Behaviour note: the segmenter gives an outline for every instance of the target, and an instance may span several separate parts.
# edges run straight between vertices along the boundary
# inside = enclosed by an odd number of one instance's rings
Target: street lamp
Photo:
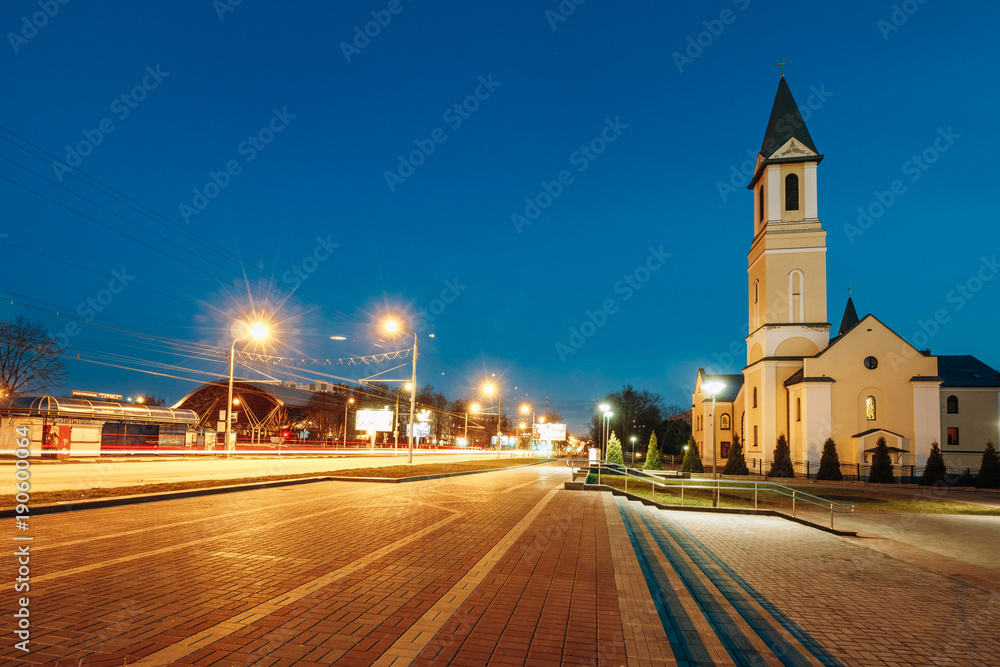
[[[632,464],[634,467],[635,463],[635,444],[638,436],[632,435],[630,438],[632,445]]]
[[[501,427],[502,411],[502,395],[497,389],[498,403],[497,444],[498,459],[500,458],[501,452],[501,441],[502,431]],[[490,395],[494,392],[495,388],[491,383],[486,383],[482,389],[486,395]]]
[[[225,438],[225,447],[226,451],[235,450],[235,442],[230,443],[233,396],[235,346],[237,342],[247,337],[247,333],[234,339],[229,352],[229,368],[227,401],[226,405]],[[255,323],[249,327],[249,335],[256,340],[261,340],[267,337],[268,331],[266,325],[259,323]]]
[[[349,398],[347,402],[345,402],[345,412],[343,444],[343,448],[346,449],[346,438],[348,427],[348,409],[350,405],[354,404],[355,400],[353,398]]]
[[[602,418],[600,435],[602,440],[601,445],[602,455],[606,446],[607,437],[606,430],[606,420],[611,406],[607,403],[603,403],[598,406]]]
[[[723,390],[726,386],[723,382],[716,380],[711,380],[702,384],[702,388],[703,392],[711,396],[712,400],[711,427],[713,460],[712,475],[713,482],[717,479],[717,436],[715,428],[715,416],[716,400],[717,394]],[[718,485],[716,481],[715,485],[716,487],[713,497],[713,507],[717,507],[718,503]]]
[[[418,341],[417,334],[413,331],[402,327],[394,320],[388,320],[385,324],[385,328],[389,333],[393,333],[397,331],[404,331],[412,334],[414,343],[413,350],[411,385],[411,399],[409,425],[408,440],[408,463],[412,463],[413,457],[414,418],[415,414],[415,399],[417,383],[416,380],[416,367],[418,355]]]
[[[610,419],[613,415],[613,411],[608,410],[604,412],[605,424],[604,432],[605,448],[606,449],[609,436],[610,423]]]
[[[527,404],[523,404],[521,407],[521,413],[527,415],[530,411],[531,415],[531,422],[530,426],[531,432],[531,437],[528,444],[528,448],[529,450],[533,448],[534,438],[534,424],[536,423],[534,410],[533,407]]]

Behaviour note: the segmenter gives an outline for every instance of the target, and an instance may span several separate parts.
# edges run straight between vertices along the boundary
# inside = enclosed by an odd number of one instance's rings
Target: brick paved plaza
[[[6,664],[110,665],[394,665],[398,664],[763,665],[1000,665],[1000,593],[865,546],[864,542],[832,535],[778,518],[654,510],[605,493],[562,490],[567,467],[555,464],[404,484],[327,482],[31,517],[31,593],[13,593],[17,558],[3,560],[5,637],[0,658]],[[11,621],[19,595],[30,596],[30,654],[17,650]]]

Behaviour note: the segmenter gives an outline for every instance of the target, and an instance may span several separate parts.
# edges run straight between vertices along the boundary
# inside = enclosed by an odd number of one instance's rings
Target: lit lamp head
[[[609,418],[609,419],[613,416],[613,412],[609,410],[604,412],[604,417]]]
[[[385,322],[384,327],[386,331],[390,333],[396,333],[399,329],[399,323],[395,320],[390,319]]]
[[[606,403],[599,404],[599,408],[601,412],[606,414],[610,409],[610,405]]]
[[[477,412],[481,409],[478,403],[472,403],[469,407],[469,412]]]
[[[702,384],[702,391],[713,398],[726,387],[725,383],[717,380],[711,380]]]
[[[251,336],[256,340],[262,340],[267,337],[268,333],[268,327],[262,323],[256,323],[251,326],[250,331]]]

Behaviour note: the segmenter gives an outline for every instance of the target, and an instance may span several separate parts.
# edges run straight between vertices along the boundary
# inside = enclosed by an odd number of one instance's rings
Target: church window
[[[959,445],[959,431],[958,427],[947,427],[947,445]]]
[[[753,447],[758,447],[758,426],[754,424],[753,429]]]
[[[755,387],[753,388],[752,399],[752,407],[756,408],[758,407],[757,394],[757,388]]]
[[[765,209],[764,198],[764,188],[762,184],[758,191],[758,202],[759,206],[758,217],[760,222],[763,223],[765,219],[764,213]]]
[[[803,322],[804,318],[803,281],[804,277],[802,272],[796,269],[789,273],[789,302],[790,306],[789,319],[790,322]]]
[[[796,398],[796,421],[801,421],[801,398]]]
[[[947,397],[947,413],[951,414],[955,414],[959,413],[958,400],[957,396],[952,395]]]
[[[799,209],[799,182],[797,174],[789,174],[785,180],[785,209],[790,211]]]
[[[865,405],[866,419],[869,421],[874,421],[876,418],[876,402],[874,396],[868,396],[865,400]]]
[[[720,430],[731,430],[730,421],[730,415],[725,413],[720,416]]]

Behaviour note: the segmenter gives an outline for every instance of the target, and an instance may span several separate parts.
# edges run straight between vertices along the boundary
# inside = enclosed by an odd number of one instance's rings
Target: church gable
[[[853,377],[859,382],[867,382],[871,379],[895,376],[908,383],[913,376],[935,377],[937,373],[937,361],[935,357],[927,355],[918,350],[870,313],[849,330],[839,336],[826,348],[816,356],[805,361],[806,376],[827,376],[835,378],[839,381]]]

